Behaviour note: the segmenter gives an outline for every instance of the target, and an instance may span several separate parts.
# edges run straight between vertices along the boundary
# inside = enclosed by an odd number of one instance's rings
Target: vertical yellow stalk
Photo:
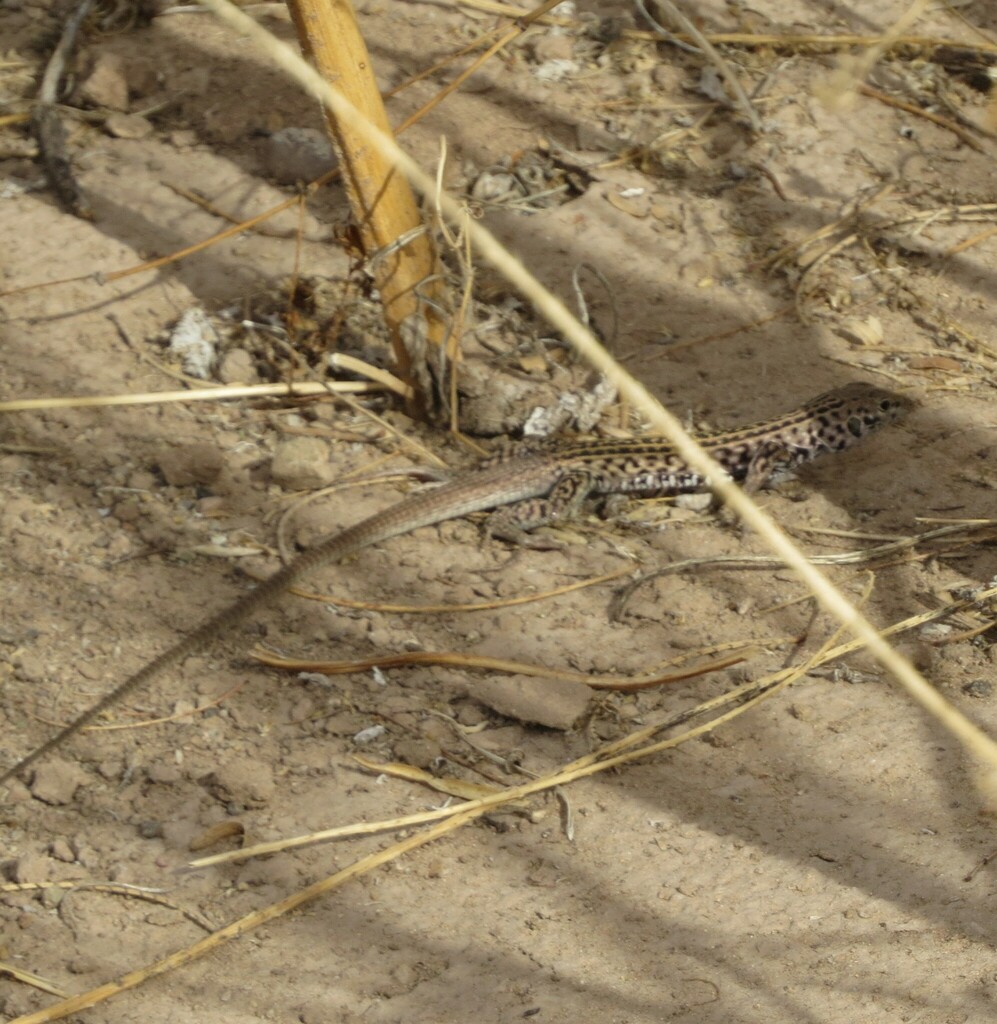
[[[434,248],[427,232],[418,233],[423,224],[418,205],[406,178],[383,153],[352,126],[327,112],[327,124],[341,165],[342,177],[362,240],[362,245],[383,302],[385,318],[391,332],[397,369],[403,377],[423,383],[427,377],[419,363],[432,358],[431,352],[410,352],[404,344],[400,325],[412,316],[425,318],[427,330],[421,333],[432,346],[442,344],[444,326],[432,308],[421,306],[419,296],[439,301],[441,287]],[[387,135],[392,135],[369,56],[350,0],[291,0],[289,5],[303,49],[319,73],[355,106],[366,120]]]

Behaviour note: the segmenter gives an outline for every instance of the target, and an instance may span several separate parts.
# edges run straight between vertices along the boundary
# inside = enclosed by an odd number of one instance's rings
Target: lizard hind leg
[[[562,476],[546,496],[528,499],[505,506],[492,514],[485,523],[485,533],[489,538],[493,536],[522,546],[542,550],[556,550],[562,548],[562,544],[549,538],[534,537],[530,534],[537,528],[576,517],[595,488],[596,480],[591,473],[581,470],[574,470]]]

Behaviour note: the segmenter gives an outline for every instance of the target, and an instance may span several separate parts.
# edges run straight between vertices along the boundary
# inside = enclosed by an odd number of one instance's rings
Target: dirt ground
[[[982,814],[965,754],[863,654],[855,654],[696,741],[563,788],[571,818],[553,796],[473,823],[211,953],[73,1019],[109,1022],[508,1022],[985,1022],[997,1016],[995,821]],[[725,49],[762,118],[752,136],[701,55],[620,34],[637,23],[625,4],[578,4],[585,28],[536,27],[402,137],[427,168],[447,138],[449,187],[474,194],[484,220],[544,282],[572,303],[571,271],[584,261],[606,276],[619,312],[614,351],[666,403],[701,426],[724,427],[772,416],[840,382],[869,379],[919,399],[913,415],[849,453],[802,470],[800,485],[762,496],[765,507],[811,552],[840,552],[993,513],[995,281],[996,144],[861,95],[843,112],[821,103],[835,57],[791,48]],[[531,604],[426,615],[333,607],[290,597],[102,720],[126,729],[87,732],[0,795],[0,960],[71,995],[176,951],[400,838],[379,835],[180,874],[196,839],[218,826],[207,852],[440,806],[445,797],[418,784],[362,770],[355,753],[481,783],[518,784],[599,747],[814,652],[834,630],[788,571],[714,569],[659,578],[638,590],[619,623],[607,612],[617,581]],[[233,325],[283,308],[290,274],[343,280],[349,264],[332,237],[348,220],[343,193],[331,187],[311,204],[300,245],[293,210],[268,233],[243,233],[163,269],[108,281],[107,275],[202,240],[226,225],[178,189],[245,217],[294,192],[273,182],[272,133],[323,126],[316,106],[204,13],[186,11],[85,39],[72,103],[96,115],[69,118],[71,156],[94,213],[89,222],[63,212],[45,187],[22,125],[0,133],[0,399],[140,393],[180,388],[162,339],[194,307],[228,323],[224,379],[261,380],[266,325],[241,335]],[[8,412],[0,420],[0,760],[6,767],[131,671],[277,566],[275,521],[298,489],[420,461],[358,412],[328,401],[297,408],[252,401]],[[638,566],[649,571],[689,557],[764,553],[761,542],[708,512],[642,505],[611,525],[590,518],[563,532],[564,550],[513,552],[463,520],[400,538],[316,575],[315,589],[368,602],[457,605],[516,597]],[[416,650],[457,650],[591,673],[633,673],[694,650],[757,638],[763,650],[733,670],[631,695],[512,677],[542,707],[557,692],[567,704],[541,725],[509,700],[509,677],[448,666],[295,677],[247,660],[256,641],[292,655],[337,659]],[[501,21],[471,7],[373,0],[359,12],[383,88],[398,85]],[[997,573],[988,533],[878,562],[867,612],[880,627],[925,612]],[[993,649],[972,618],[907,631],[896,642],[948,699],[997,736]],[[907,6],[760,2],[695,5],[704,31],[877,35]],[[911,51],[885,59],[868,80],[876,88],[947,118],[995,128],[990,99],[959,71]],[[47,5],[18,0],[0,8],[3,97],[21,110],[56,39],[60,16]],[[332,493],[292,518],[288,540],[304,544],[389,504],[411,485],[382,482]],[[979,1],[924,14],[911,32],[973,45],[997,38],[995,7]],[[497,332],[494,360],[558,385],[565,363],[556,346],[546,358],[534,335]],[[58,998],[0,970],[0,1014],[17,1021]],[[532,159],[568,202],[496,195]],[[411,424],[379,396],[368,404],[453,463],[462,461],[440,432]],[[431,97],[441,82],[429,77],[389,101],[396,124]],[[56,883],[79,879],[152,888],[163,902]],[[488,273],[482,295],[509,323],[520,312]],[[866,566],[828,570],[856,598],[869,582]],[[275,463],[304,439],[311,455],[298,477]],[[774,266],[770,257],[849,215],[853,218]],[[260,20],[285,39],[293,30],[275,5]],[[371,357],[360,330],[328,341]],[[587,278],[601,328],[610,321],[596,281]]]

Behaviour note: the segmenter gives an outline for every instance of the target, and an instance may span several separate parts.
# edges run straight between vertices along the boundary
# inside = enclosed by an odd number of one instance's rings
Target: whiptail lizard
[[[414,494],[327,539],[301,555],[130,676],[52,737],[0,776],[0,785],[56,748],[108,708],[192,654],[205,649],[317,567],[338,562],[367,547],[423,527],[479,511],[501,508],[489,518],[488,533],[519,540],[524,532],[577,514],[586,499],[618,495],[657,497],[707,490],[709,483],[690,467],[666,440],[654,437],[624,440],[589,440],[555,444],[494,459],[440,487]],[[732,479],[762,487],[775,474],[823,455],[847,449],[880,427],[899,418],[912,404],[905,398],[869,385],[855,383],[833,390],[776,419],[698,439]]]

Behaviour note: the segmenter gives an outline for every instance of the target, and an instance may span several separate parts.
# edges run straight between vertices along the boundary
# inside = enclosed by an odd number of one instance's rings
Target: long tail
[[[340,561],[358,551],[415,529],[541,494],[550,487],[549,471],[543,458],[527,457],[481,469],[434,489],[419,492],[329,538],[301,555],[157,656],[102,697],[52,737],[0,776],[0,785],[58,747],[102,713],[134,691],[197,652],[204,650],[261,608],[277,599],[286,589],[317,568]]]

